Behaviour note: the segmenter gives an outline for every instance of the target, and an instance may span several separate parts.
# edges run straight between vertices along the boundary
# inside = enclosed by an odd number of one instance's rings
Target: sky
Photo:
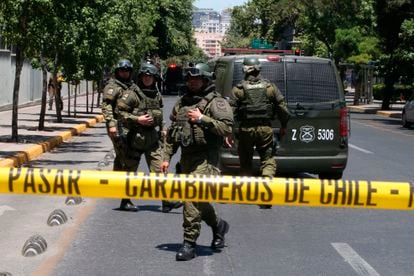
[[[211,8],[219,12],[220,11],[226,8],[235,6],[236,5],[242,5],[249,1],[247,0],[196,0],[195,2],[194,0],[194,5],[199,8]]]

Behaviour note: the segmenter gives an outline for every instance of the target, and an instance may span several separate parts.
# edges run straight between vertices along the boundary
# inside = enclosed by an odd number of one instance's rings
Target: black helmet
[[[187,78],[190,76],[194,77],[199,76],[209,79],[210,79],[213,77],[213,73],[210,72],[210,68],[207,64],[203,63],[199,63],[194,66],[196,67],[189,67],[184,69],[184,77]]]
[[[155,65],[147,63],[143,63],[139,71],[139,75],[143,74],[150,75],[154,76],[155,78],[159,78],[159,71],[157,67]]]
[[[260,61],[255,57],[245,57],[243,61],[243,72],[248,74],[253,72],[256,71],[260,72],[261,68]]]
[[[133,68],[133,64],[127,59],[122,59],[118,61],[116,67],[115,66],[115,71],[119,70],[120,69],[124,69],[132,72]]]

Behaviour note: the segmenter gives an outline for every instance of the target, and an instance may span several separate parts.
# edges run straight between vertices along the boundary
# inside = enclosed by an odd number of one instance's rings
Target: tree
[[[380,60],[380,71],[384,79],[385,88],[382,105],[382,110],[388,110],[390,107],[390,103],[394,90],[394,84],[398,81],[400,77],[406,75],[404,65],[405,61],[411,59],[408,57],[414,53],[404,50],[405,44],[404,37],[400,35],[402,32],[406,32],[409,36],[412,18],[414,18],[414,6],[411,0],[377,0],[374,5],[377,16],[377,26],[378,35],[380,38],[380,45],[382,46],[383,54]],[[410,42],[410,37],[406,41]],[[402,22],[406,22],[404,26]]]
[[[151,34],[157,39],[156,47],[151,52],[164,59],[170,56],[178,56],[188,54],[190,53],[195,43],[192,32],[191,22],[192,6],[192,0],[186,0],[178,1],[170,0],[158,0],[158,6],[157,13],[159,17],[156,20],[155,26]]]
[[[43,16],[41,11],[45,8],[44,2],[40,0],[31,0],[23,1],[3,0],[0,5],[0,18],[1,34],[6,40],[10,44],[14,45],[16,57],[16,66],[13,90],[12,131],[11,139],[14,143],[18,141],[18,104],[19,100],[20,78],[24,60],[29,53],[33,53],[35,51],[36,45],[31,43],[33,42],[39,34],[35,31],[38,30],[37,22],[39,16]]]
[[[296,0],[292,1],[284,0],[273,1],[275,0],[252,0],[242,6],[236,6],[232,11],[232,22],[224,43],[224,47],[246,47],[246,38],[249,42],[254,38],[263,39],[271,43],[275,44],[280,41],[288,41],[292,40],[291,34],[293,33],[288,30],[292,30],[295,25],[300,13],[300,1]]]
[[[334,58],[336,63],[347,57],[342,56],[343,52],[355,51],[348,47],[356,48],[356,42],[352,35],[363,36],[372,34],[374,15],[372,4],[373,0],[354,0],[346,1],[324,0],[306,0],[301,7],[302,13],[297,25],[297,31],[299,35],[303,34],[308,37],[309,45],[316,45],[317,40],[323,43],[329,57]],[[334,51],[339,49],[340,44],[348,49],[339,53]],[[312,55],[312,47],[310,47],[307,52]],[[341,41],[337,42],[338,37]],[[313,38],[311,41],[309,36]],[[358,35],[357,32],[361,33]]]

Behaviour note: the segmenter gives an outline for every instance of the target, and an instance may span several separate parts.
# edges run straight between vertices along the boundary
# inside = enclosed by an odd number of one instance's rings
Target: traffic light
[[[301,51],[300,48],[296,48],[294,51],[294,55],[299,56],[301,55]]]

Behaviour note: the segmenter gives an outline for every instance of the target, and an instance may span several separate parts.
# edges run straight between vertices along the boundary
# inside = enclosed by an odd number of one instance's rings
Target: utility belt
[[[251,119],[249,120],[243,120],[239,122],[240,127],[249,127],[266,126],[271,126],[272,124],[270,119]]]

